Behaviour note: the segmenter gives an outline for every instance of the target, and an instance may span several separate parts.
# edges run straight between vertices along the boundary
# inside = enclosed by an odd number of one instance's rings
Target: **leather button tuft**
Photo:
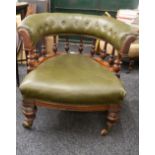
[[[97,28],[99,26],[98,22],[96,22],[95,25]]]
[[[112,35],[113,31],[112,28],[109,28],[107,31],[108,35]]]
[[[109,31],[112,32],[113,31],[112,28],[109,28]]]
[[[115,36],[116,34],[117,36],[117,32],[113,32]]]
[[[39,32],[41,35],[43,31],[42,27],[40,27]]]
[[[89,21],[86,21],[85,23],[86,27],[89,23]]]
[[[116,37],[117,36],[117,32],[113,32],[113,36]]]
[[[107,25],[105,25],[103,26],[106,31],[107,29]]]
[[[49,26],[46,26],[45,29],[47,32],[49,30]]]
[[[67,22],[64,20],[62,20],[61,23],[64,24]]]
[[[52,20],[51,20],[49,25],[54,25],[55,22]]]

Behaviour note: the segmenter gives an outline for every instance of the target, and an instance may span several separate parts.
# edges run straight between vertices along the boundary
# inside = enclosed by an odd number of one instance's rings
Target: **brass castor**
[[[23,121],[22,126],[23,124],[23,127],[27,129],[31,129],[32,125],[32,123],[28,123],[27,121]]]
[[[105,128],[101,130],[101,136],[104,136],[108,134],[110,132]]]
[[[107,123],[107,125],[105,129],[104,127],[101,131],[101,136],[103,136],[107,135],[110,131],[114,123],[113,123],[108,120]]]

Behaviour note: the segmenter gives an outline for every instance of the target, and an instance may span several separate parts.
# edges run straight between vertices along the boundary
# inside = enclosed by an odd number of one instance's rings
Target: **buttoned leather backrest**
[[[94,36],[94,37],[101,38],[107,41],[113,45],[116,49],[120,50],[126,37],[133,34],[132,31],[131,27],[111,17],[102,16],[90,15],[79,14],[59,13],[42,13],[40,14],[36,14],[29,16],[23,20],[21,24],[18,28],[19,31],[24,28],[28,31],[32,45],[33,46],[43,37],[47,35],[58,34],[78,34]]]

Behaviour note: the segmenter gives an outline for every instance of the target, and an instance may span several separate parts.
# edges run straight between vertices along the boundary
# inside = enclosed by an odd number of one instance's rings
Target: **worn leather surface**
[[[117,20],[111,17],[92,15],[77,14],[63,13],[39,13],[41,14],[36,14],[26,17],[22,22],[18,29],[23,28],[27,29],[29,33],[32,40],[32,44],[35,45],[38,41],[40,39],[44,36],[54,34],[67,34],[65,33],[77,34],[88,35],[104,39],[112,44],[116,49],[120,50],[124,40],[127,35],[131,35],[132,33],[132,28],[128,25]]]
[[[76,54],[66,54],[52,58],[51,58],[43,63],[36,69],[29,73],[21,84],[20,87],[23,97],[33,99],[41,100],[45,101],[62,103],[73,104],[109,104],[120,103],[125,95],[125,91],[119,79],[111,72],[101,66],[94,60],[87,56]]]

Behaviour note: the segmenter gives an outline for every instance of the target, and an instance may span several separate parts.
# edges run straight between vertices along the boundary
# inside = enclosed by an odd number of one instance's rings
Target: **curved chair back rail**
[[[79,34],[92,36],[103,39],[112,44],[116,49],[122,53],[127,52],[125,51],[129,49],[130,43],[136,39],[136,35],[132,31],[131,27],[126,24],[119,21],[111,17],[102,16],[90,15],[79,14],[59,13],[39,13],[41,14],[36,14],[29,16],[23,20],[21,24],[18,28],[19,33],[23,39],[24,43],[26,49],[32,49],[40,39],[46,36],[54,34]]]

